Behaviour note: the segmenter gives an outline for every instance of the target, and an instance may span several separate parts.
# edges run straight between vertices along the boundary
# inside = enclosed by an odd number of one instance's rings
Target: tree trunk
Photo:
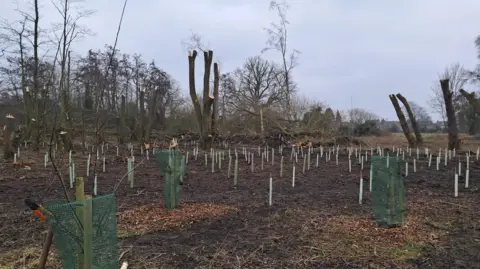
[[[203,90],[203,111],[202,118],[203,132],[203,136],[202,140],[204,145],[203,146],[204,149],[208,149],[211,148],[212,142],[212,131],[210,127],[211,121],[211,113],[214,100],[210,94],[210,83],[211,67],[213,55],[213,51],[204,51],[204,67]]]
[[[33,131],[34,122],[32,122],[32,117],[31,119],[32,114],[30,108],[29,108],[31,103],[32,105],[31,93],[28,91],[24,91],[24,95],[25,115],[25,130],[22,137],[21,141],[26,141],[30,138]],[[34,145],[34,149],[36,150],[39,148]]]
[[[449,79],[440,80],[441,87],[444,98],[447,117],[448,135],[448,149],[451,150],[456,149],[460,149],[460,145],[458,137],[457,121],[456,119],[455,110],[453,104],[453,94],[450,88],[449,83]]]
[[[396,96],[403,104],[407,112],[410,119],[411,125],[415,134],[416,140],[416,146],[418,147],[423,145],[423,139],[417,123],[416,118],[406,98],[399,93]]]
[[[118,129],[117,127],[118,135],[118,143],[119,145],[123,145],[125,141],[126,131],[125,133],[126,126],[125,122],[126,106],[126,99],[125,95],[122,95],[121,97],[121,101],[120,114],[118,120]]]
[[[149,144],[150,144],[150,139],[152,127],[155,119],[156,107],[158,94],[160,90],[158,89],[156,89],[153,94],[152,100],[150,101],[148,114],[148,120],[145,132],[145,139],[144,143]]]
[[[9,160],[13,158],[15,153],[12,142],[13,138],[13,133],[15,126],[15,119],[12,115],[8,114],[6,118],[6,124],[4,128],[4,158],[5,160]]]
[[[60,130],[66,133],[62,135],[62,139],[65,151],[73,150],[73,144],[71,138],[70,130],[69,125],[70,119],[68,86],[69,84],[68,80],[69,76],[67,72],[67,65],[69,62],[70,52],[67,51],[68,47],[67,38],[68,33],[67,32],[67,18],[68,6],[66,3],[63,10],[65,15],[63,19],[63,33],[62,56],[61,62],[60,85],[60,117],[59,115]],[[37,118],[37,122],[40,120]],[[37,117],[40,115],[35,115]]]
[[[188,59],[189,61],[189,91],[192,102],[194,107],[198,125],[199,126],[201,145],[202,149],[207,149],[211,147],[212,139],[212,131],[210,123],[212,115],[211,114],[211,109],[214,102],[215,97],[210,96],[210,79],[211,67],[213,55],[213,51],[204,51],[204,62],[205,60],[204,69],[203,94],[203,111],[196,93],[195,80],[195,60],[197,53],[194,49],[193,53],[189,53]]]
[[[105,141],[105,127],[108,123],[108,112],[106,111],[105,110],[103,101],[102,100],[96,108],[97,110],[94,117],[93,111],[89,113],[93,116],[90,118],[96,118],[96,127],[95,132],[96,142],[97,146],[103,144]],[[100,87],[103,91],[106,87]]]
[[[408,142],[410,147],[415,147],[415,139],[412,134],[407,123],[405,116],[402,111],[395,95],[391,94],[389,97],[395,110],[401,126],[405,136]]]
[[[260,116],[259,114],[260,120],[260,133],[263,137],[264,133],[264,123],[263,108],[264,107],[260,106]]]
[[[93,109],[93,101],[91,93],[90,84],[89,86],[88,82],[85,88],[85,92],[84,109],[91,110]]]
[[[71,135],[67,132],[63,134],[60,134],[61,139],[64,146],[65,151],[67,151],[67,152],[71,150],[73,152],[75,152],[75,150],[73,146],[72,139]]]
[[[156,119],[159,130],[165,130],[166,128],[166,115],[165,106],[163,102],[164,101],[162,101],[159,108],[157,108],[156,117]]]
[[[460,93],[467,99],[475,113],[476,114],[480,116],[480,104],[478,100],[475,96],[475,92],[473,92],[469,93],[462,89],[459,89]]]
[[[219,71],[218,64],[214,62],[214,85],[213,96],[214,98],[213,103],[213,107],[211,117],[211,131],[212,137],[214,137],[217,131],[218,125],[218,118],[219,98]]]
[[[139,103],[140,108],[139,123],[140,124],[139,129],[139,133],[138,135],[140,142],[145,143],[144,139],[145,137],[145,95],[145,91],[144,90],[140,90]]]
[[[30,138],[35,122],[32,121],[33,115],[33,107],[34,103],[32,97],[32,95],[27,85],[25,55],[23,43],[23,32],[19,36],[20,67],[21,79],[21,86],[24,98],[25,122],[26,127],[26,131],[23,137],[23,140],[26,140]],[[38,144],[34,143],[33,146],[34,150],[38,150]]]

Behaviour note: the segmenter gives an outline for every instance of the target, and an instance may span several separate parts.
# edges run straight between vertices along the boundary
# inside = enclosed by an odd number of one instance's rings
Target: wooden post
[[[84,247],[83,245],[84,253],[84,269],[93,269],[92,261],[93,263],[93,237],[92,233],[93,229],[92,218],[92,213],[93,208],[92,203],[92,195],[85,195],[84,210],[83,214],[84,214],[83,222],[84,224]]]
[[[40,258],[38,269],[45,269],[45,267],[47,260],[49,251],[52,244],[53,238],[53,231],[50,227],[48,230],[48,232],[44,242],[42,252]]]
[[[83,177],[77,177],[75,183],[75,187],[76,201],[83,203],[81,204],[76,206],[76,212],[78,219],[80,222],[80,230],[81,228],[80,234],[76,235],[81,238],[83,236],[84,218],[84,211],[83,202],[85,201],[84,186],[84,181]],[[82,246],[79,246],[77,250],[77,262],[78,268],[76,269],[84,269],[85,264],[84,261],[84,251]]]

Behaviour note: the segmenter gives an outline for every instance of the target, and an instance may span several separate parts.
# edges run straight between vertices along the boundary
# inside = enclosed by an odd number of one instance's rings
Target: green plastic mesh
[[[186,168],[185,163],[183,160],[184,154],[179,151],[175,150],[165,150],[161,151],[157,151],[155,154],[157,167],[160,168],[160,176],[164,176],[168,173],[176,173],[180,172],[182,176],[186,174]],[[172,159],[174,160],[172,163]]]
[[[377,225],[381,227],[388,227],[401,226],[405,224],[405,203],[404,180],[402,174],[402,170],[405,165],[405,161],[403,161],[397,157],[387,157],[375,156],[371,158],[372,166],[372,205]]]
[[[156,152],[156,161],[157,165],[160,169],[160,175],[165,178],[164,189],[164,199],[167,209],[171,210],[176,208],[179,204],[180,199],[181,185],[183,181],[183,177],[186,172],[186,166],[181,152],[174,150],[170,150],[166,151],[162,151]]]
[[[97,269],[119,269],[116,221],[116,200],[114,194],[109,194],[91,199],[92,205],[92,268]],[[78,269],[79,253],[83,253],[84,233],[83,224],[79,222],[80,218],[76,215],[76,208],[84,206],[85,201],[77,201],[67,204],[52,204],[45,206],[54,216],[48,215],[48,222],[54,233],[55,243],[64,269]]]

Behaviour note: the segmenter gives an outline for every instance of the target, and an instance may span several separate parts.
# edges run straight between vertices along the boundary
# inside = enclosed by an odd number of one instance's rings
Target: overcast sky
[[[477,62],[475,54],[474,39],[480,32],[480,0],[405,0],[401,1],[369,0],[291,0],[287,16],[289,22],[289,46],[300,51],[299,65],[293,74],[301,95],[324,102],[335,109],[348,109],[353,106],[367,109],[385,118],[395,119],[395,112],[388,98],[389,93],[401,93],[409,99],[431,110],[429,102],[430,88],[437,79],[437,74],[449,64],[459,62],[467,68],[473,68]],[[200,34],[221,64],[221,72],[228,72],[242,65],[246,58],[260,54],[267,38],[264,28],[274,21],[278,21],[277,15],[269,10],[269,0],[185,0],[177,1],[147,0],[129,0],[117,47],[123,52],[142,54],[147,62],[154,59],[160,67],[174,76],[185,92],[188,86],[187,49],[181,44],[193,31]],[[94,31],[95,36],[77,42],[74,47],[74,53],[85,54],[89,48],[100,49],[106,44],[113,44],[124,0],[87,0],[82,5],[97,11],[94,15],[80,22]],[[49,0],[40,0],[42,5],[40,26],[46,28],[53,22],[61,19]],[[0,17],[14,20],[16,15],[12,10],[17,6],[8,0],[1,0]],[[280,54],[270,51],[264,56],[270,59],[280,61]],[[22,8],[30,1],[17,0]],[[198,57],[199,70],[204,57]]]

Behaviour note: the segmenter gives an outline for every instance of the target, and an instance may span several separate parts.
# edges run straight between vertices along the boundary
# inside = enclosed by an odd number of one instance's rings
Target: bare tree
[[[61,31],[61,36],[57,35],[59,47],[61,51],[60,64],[61,69],[59,86],[60,98],[60,108],[59,127],[63,134],[62,137],[65,151],[73,150],[73,146],[72,137],[73,133],[71,124],[72,120],[69,102],[69,96],[71,95],[69,87],[69,73],[70,67],[69,63],[70,55],[70,46],[75,40],[85,35],[90,34],[89,30],[78,26],[78,21],[94,13],[92,10],[81,10],[77,9],[77,13],[72,15],[71,9],[73,4],[80,1],[70,0],[62,0],[57,3],[53,2],[55,7],[62,18],[62,23],[57,25],[57,29]]]
[[[413,101],[409,101],[409,104],[412,111],[416,118],[417,122],[421,125],[427,124],[431,124],[432,123],[432,119],[426,108]]]
[[[292,107],[291,105],[293,115],[292,116],[293,120],[297,122],[302,120],[305,119],[305,115],[315,110],[318,110],[320,107],[322,111],[325,106],[326,105],[318,101],[314,100],[313,101],[311,97],[305,95],[301,95],[297,93],[295,93],[292,97],[291,101]],[[310,116],[309,119],[311,118]],[[314,122],[309,122],[312,123]]]
[[[298,56],[300,52],[294,49],[290,50],[287,45],[288,39],[288,28],[289,22],[286,17],[286,12],[290,6],[285,2],[279,3],[275,1],[270,1],[270,10],[276,11],[279,18],[279,23],[271,23],[270,28],[266,28],[266,30],[268,37],[266,44],[268,46],[261,51],[264,52],[272,49],[280,52],[282,64],[282,76],[278,77],[286,93],[286,111],[289,119],[291,119],[292,115],[291,99],[296,86],[293,80],[291,72],[298,63]]]
[[[462,65],[458,63],[454,63],[446,67],[443,73],[438,73],[438,80],[449,80],[449,87],[452,93],[452,99],[454,106],[458,110],[460,95],[459,90],[465,86],[469,80],[470,76],[468,72]],[[434,84],[431,89],[432,93],[430,104],[433,112],[441,116],[446,128],[447,117],[444,98],[442,89],[440,85],[437,80]]]
[[[458,150],[460,146],[458,135],[458,131],[457,122],[454,105],[453,104],[453,100],[454,92],[450,88],[450,83],[448,79],[443,79],[445,80],[440,80],[440,83],[444,98],[446,114],[447,114],[448,138],[448,149],[451,150],[456,149]]]
[[[7,54],[6,61],[12,63],[15,72],[11,74],[18,73],[20,74],[20,87],[22,90],[22,95],[24,98],[25,124],[28,125],[33,115],[33,106],[29,100],[29,95],[30,95],[27,83],[26,70],[26,61],[28,50],[26,46],[26,41],[30,36],[28,32],[27,25],[28,17],[24,16],[22,19],[14,23],[10,23],[6,21],[0,21],[0,42],[3,47],[2,48],[3,53]],[[18,57],[11,55],[18,55]]]
[[[201,35],[198,33],[192,31],[190,36],[186,39],[188,40],[183,40],[181,41],[181,45],[189,51],[196,50],[198,50],[204,52],[209,51],[205,48],[212,46],[209,44],[205,44]]]
[[[248,58],[242,68],[235,71],[235,78],[238,84],[238,87],[231,88],[229,93],[230,97],[229,103],[238,111],[250,114],[255,117],[257,125],[255,125],[257,133],[264,133],[264,118],[265,114],[270,107],[284,98],[285,93],[278,83],[279,70],[275,64],[266,60],[259,56]]]
[[[355,124],[361,124],[367,122],[365,121],[379,120],[379,117],[375,114],[367,110],[360,108],[355,108],[348,110],[347,115],[348,113],[350,123]]]

